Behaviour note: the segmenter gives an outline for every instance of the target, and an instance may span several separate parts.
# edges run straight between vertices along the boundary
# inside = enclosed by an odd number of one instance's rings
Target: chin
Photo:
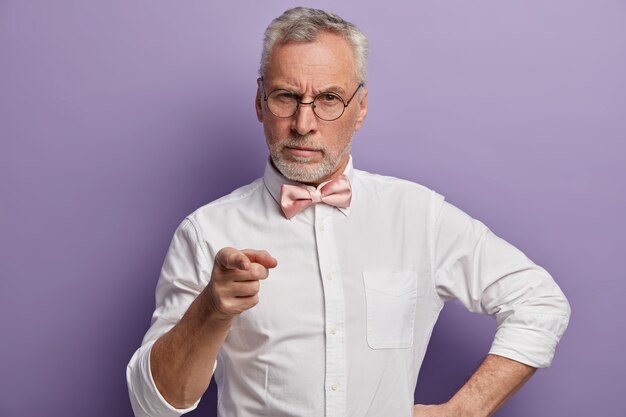
[[[283,176],[290,180],[305,183],[319,183],[321,179],[327,177],[332,170],[322,162],[323,163],[318,163],[291,161],[286,161],[281,158],[272,158],[274,165]]]

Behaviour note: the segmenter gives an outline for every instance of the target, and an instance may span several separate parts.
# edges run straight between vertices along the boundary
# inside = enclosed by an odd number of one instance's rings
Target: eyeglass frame
[[[280,90],[292,93],[291,91],[281,88],[273,90],[268,94],[266,94],[263,77],[260,77],[256,80],[261,82],[263,93],[263,100],[267,103],[267,107],[271,114],[276,117],[285,119],[290,118],[296,115],[301,105],[311,105],[311,108],[315,116],[321,120],[326,121],[334,121],[340,118],[344,114],[346,109],[354,98],[359,89],[365,86],[365,83],[360,83],[350,98],[346,101],[337,93],[330,91],[323,91],[314,96],[312,102],[305,102],[301,101],[302,96],[294,95],[295,100],[296,98],[296,107],[293,113],[288,116],[278,116],[271,110],[267,99],[275,92]],[[325,119],[319,116],[315,110],[315,104],[316,99],[325,94],[331,94],[340,99],[343,104],[343,108],[340,114],[335,119]]]

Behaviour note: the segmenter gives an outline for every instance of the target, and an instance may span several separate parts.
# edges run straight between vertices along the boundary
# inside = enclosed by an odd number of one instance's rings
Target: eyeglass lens
[[[318,117],[324,120],[333,120],[338,118],[342,115],[345,108],[345,104],[342,98],[335,94],[329,92],[320,94],[314,98],[313,103],[303,103],[298,96],[286,90],[275,90],[268,96],[267,101],[269,109],[275,116],[285,118],[293,116],[297,111],[300,104],[311,105],[314,112]]]

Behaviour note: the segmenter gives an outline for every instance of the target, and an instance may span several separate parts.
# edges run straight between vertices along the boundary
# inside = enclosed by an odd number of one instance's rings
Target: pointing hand
[[[216,255],[211,278],[206,290],[209,298],[210,311],[220,318],[228,321],[242,312],[255,306],[259,301],[260,280],[267,279],[270,269],[277,266],[277,261],[267,251],[246,249],[242,250],[227,247],[220,250]]]

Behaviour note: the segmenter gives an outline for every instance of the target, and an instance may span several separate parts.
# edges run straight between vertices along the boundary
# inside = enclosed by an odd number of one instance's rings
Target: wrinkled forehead
[[[278,80],[287,79],[291,82],[298,81],[318,81],[350,84],[354,82],[356,75],[356,67],[354,51],[349,42],[341,36],[330,32],[325,32],[319,34],[313,42],[299,41],[277,42],[272,49],[269,59],[265,78],[269,83]]]

